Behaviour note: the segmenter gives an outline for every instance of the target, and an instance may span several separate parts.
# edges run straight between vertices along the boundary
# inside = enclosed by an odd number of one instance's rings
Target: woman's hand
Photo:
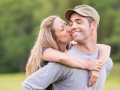
[[[99,71],[89,71],[89,76],[90,78],[88,83],[88,87],[90,87],[95,84],[97,84],[99,76]]]
[[[85,69],[90,70],[100,71],[103,66],[103,63],[99,60],[91,59],[86,61],[87,67],[87,68]]]

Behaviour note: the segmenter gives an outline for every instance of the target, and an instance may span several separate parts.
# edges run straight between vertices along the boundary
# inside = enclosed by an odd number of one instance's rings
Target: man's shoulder
[[[111,58],[109,57],[110,58],[106,61],[105,65],[107,76],[109,74],[113,66],[113,62]]]
[[[67,77],[71,72],[72,74],[72,70],[71,67],[69,67],[65,65],[58,63],[53,62],[49,62],[46,66],[43,66],[47,69],[44,69],[52,72],[52,73],[62,77],[63,78]]]
[[[105,65],[110,67],[111,66],[112,67],[113,66],[113,62],[111,58],[109,57],[105,64]]]
[[[72,46],[67,52],[69,53],[74,52],[75,52],[75,46]]]

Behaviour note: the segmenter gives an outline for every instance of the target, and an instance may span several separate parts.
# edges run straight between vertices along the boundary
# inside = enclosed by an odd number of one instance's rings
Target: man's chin
[[[74,38],[74,40],[75,42],[80,41],[76,38]]]

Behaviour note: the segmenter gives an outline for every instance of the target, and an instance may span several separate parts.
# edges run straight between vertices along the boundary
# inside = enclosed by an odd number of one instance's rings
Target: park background
[[[112,70],[107,79],[103,90],[120,90],[120,0],[0,0],[0,90],[21,90],[21,84],[24,80],[26,78],[25,75],[25,66],[27,62],[30,52],[31,48],[33,47],[34,43],[39,31],[39,27],[43,19],[50,15],[58,15],[63,19],[65,20],[64,15],[64,13],[66,9],[75,7],[76,5],[85,4],[89,5],[95,8],[99,13],[101,18],[98,33],[98,43],[102,43],[107,44],[111,46],[111,58],[113,59],[114,65]]]

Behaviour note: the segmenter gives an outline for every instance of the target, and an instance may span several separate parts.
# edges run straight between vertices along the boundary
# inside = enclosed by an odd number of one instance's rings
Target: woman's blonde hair
[[[56,18],[60,18],[57,16],[50,16],[48,17],[42,21],[40,28],[39,34],[35,43],[35,44],[32,49],[30,55],[29,59],[26,66],[26,76],[29,76],[36,71],[41,68],[41,66],[42,62],[43,62],[41,58],[42,56],[42,48],[45,47],[50,47],[54,49],[58,50],[58,45],[56,41],[56,38],[54,30],[52,28],[54,21]]]

